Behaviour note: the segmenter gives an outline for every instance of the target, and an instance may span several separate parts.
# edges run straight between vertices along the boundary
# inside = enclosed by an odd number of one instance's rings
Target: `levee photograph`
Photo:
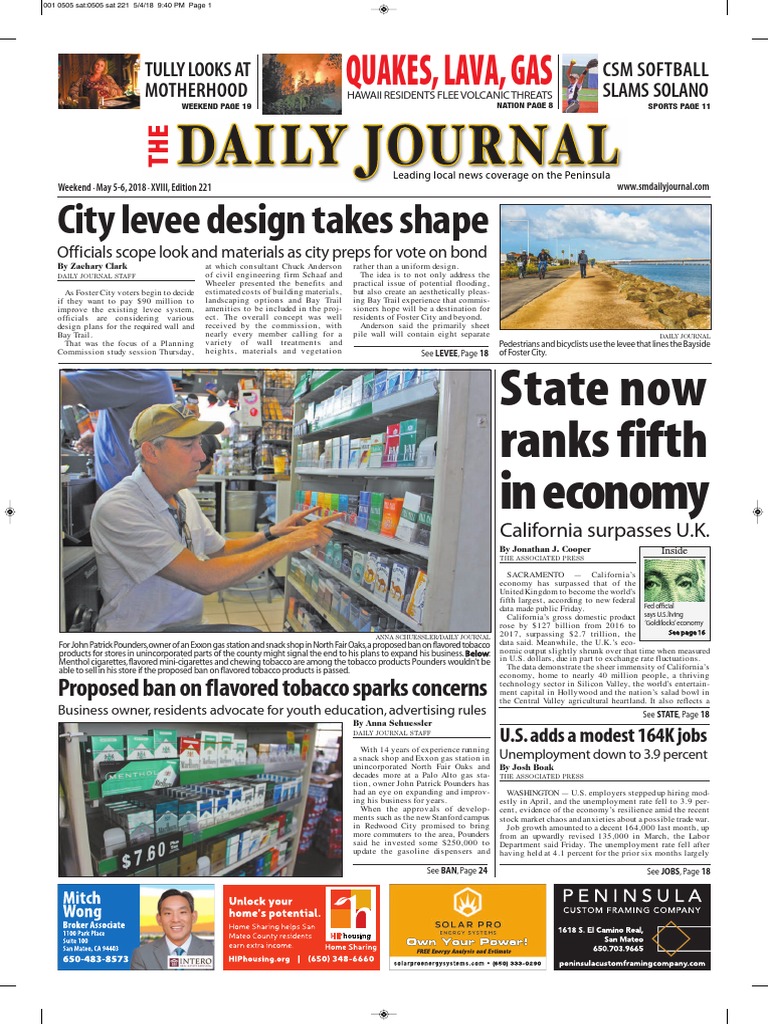
[[[569,205],[502,205],[500,216],[500,329],[710,330],[711,325],[711,209],[708,204],[662,205],[573,204]]]

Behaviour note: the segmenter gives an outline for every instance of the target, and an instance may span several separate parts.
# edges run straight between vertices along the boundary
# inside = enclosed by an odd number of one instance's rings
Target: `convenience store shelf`
[[[217,872],[213,872],[211,877],[225,877],[229,875],[234,871],[248,864],[262,853],[275,847],[266,846],[263,850],[254,851],[247,857],[228,865],[224,868]],[[282,841],[291,842],[299,837],[300,831],[298,828],[293,828],[290,832],[279,838]],[[265,875],[258,877],[277,877],[284,869],[287,864],[284,863]]]
[[[292,762],[275,761],[270,763],[245,764],[219,768],[193,769],[179,769],[178,783],[183,785],[262,775],[266,772],[291,771],[303,770],[303,762]],[[133,784],[126,788],[110,786],[109,780],[87,781],[85,785],[86,798],[92,800],[133,792],[146,792],[158,788],[149,782],[145,785]],[[156,762],[151,759],[134,762],[116,762],[123,767],[137,764],[148,765],[168,762]]]
[[[321,560],[310,554],[304,554],[306,558],[316,565],[319,569],[338,580],[348,589],[410,628],[416,630],[420,628],[418,623],[403,612],[396,609],[374,593],[355,583],[350,578]],[[300,583],[291,576],[291,582],[298,587]]]
[[[302,760],[294,761],[278,761],[253,763],[223,768],[181,769],[180,774],[181,784],[194,784],[228,779],[262,775],[266,772],[273,773],[280,771],[299,772],[304,770],[305,764]]]
[[[301,390],[297,387],[293,392],[294,401],[304,400],[313,400],[324,397],[332,393],[336,387],[349,385],[353,379],[361,371],[353,370],[342,370],[336,369],[327,371],[315,377],[308,389]]]
[[[350,628],[349,624],[318,603],[313,593],[298,580],[293,576],[290,575],[285,578],[295,590],[300,595],[312,605],[317,614],[327,622],[337,632],[349,632]],[[295,628],[297,632],[305,632],[294,618],[296,617],[288,616],[288,620]]]
[[[183,844],[185,848],[210,839],[216,838],[229,832],[243,827],[254,821],[260,820],[296,806],[302,802],[302,797],[262,808],[236,818],[229,818],[219,823],[198,831],[184,833]]]
[[[427,546],[403,541],[397,538],[373,532],[346,524],[339,519],[328,525],[330,529],[357,537],[370,543],[392,548],[398,551],[416,556],[426,560],[430,549]],[[318,517],[309,517],[310,520]]]
[[[400,479],[435,479],[435,467],[393,467],[384,469],[352,468],[341,469],[337,468],[321,468],[300,466],[296,468],[296,475],[302,477],[355,477],[373,479],[395,478]]]
[[[308,433],[315,437],[342,426],[352,426],[367,420],[381,420],[408,409],[421,406],[426,402],[435,401],[438,393],[438,383],[436,379],[431,379],[423,383],[414,385],[404,390],[372,400],[333,416],[311,421]]]
[[[213,850],[254,823],[273,819],[290,811],[288,826],[294,831],[267,842],[269,847],[283,849],[283,840],[290,840],[287,857],[270,874],[292,875],[298,853],[297,835],[307,802],[317,725],[304,721],[244,723],[221,721],[214,724],[179,722],[142,722],[136,729],[171,728],[180,736],[193,735],[201,727],[239,734],[262,759],[257,762],[208,768],[180,769],[178,759],[151,759],[115,762],[106,766],[108,772],[129,768],[120,781],[117,792],[108,788],[109,779],[91,780],[85,777],[92,773],[91,739],[100,736],[111,736],[117,731],[130,732],[131,723],[62,723],[60,727],[60,767],[67,812],[60,825],[60,876],[74,877],[155,875],[183,875],[196,877],[194,865],[204,855],[212,859],[216,874],[225,875],[264,853],[267,846],[249,852],[247,858],[226,865]],[[262,780],[266,775],[300,780],[300,787],[290,782],[291,798],[218,820],[208,817],[209,825],[188,831],[164,829],[135,834],[124,846],[105,855],[106,828],[115,825],[105,802],[140,808],[154,804],[145,798],[151,792],[162,801],[164,792],[173,800],[170,788],[212,784],[240,778]],[[163,774],[159,785],[148,784],[170,763],[175,771]],[[267,799],[272,800],[271,784],[267,781]],[[289,756],[282,756],[283,745],[288,745]],[[298,757],[298,742],[306,756]],[[182,860],[187,859],[187,870],[182,870]]]
[[[208,828],[199,831],[182,833],[182,848],[186,849],[244,827],[253,822],[264,819],[296,806],[303,801],[301,797],[281,804],[266,807],[232,819],[228,819]],[[93,861],[95,873],[101,877],[115,873],[118,869],[120,857],[129,846],[109,857],[100,859],[94,855]],[[258,850],[249,855],[242,863],[252,859],[264,850]],[[162,835],[156,838],[162,841]],[[221,875],[226,872],[216,872]],[[232,868],[228,865],[227,870]]]

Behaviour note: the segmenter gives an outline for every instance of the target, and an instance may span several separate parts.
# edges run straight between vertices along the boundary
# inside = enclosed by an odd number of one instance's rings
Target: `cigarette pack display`
[[[386,599],[388,604],[398,611],[402,610],[403,605],[406,595],[410,565],[406,562],[402,560],[395,560],[392,565],[389,588]]]
[[[192,849],[182,852],[179,858],[179,873],[180,877],[185,877],[197,875],[197,851]]]
[[[268,833],[267,840],[268,846],[273,847],[278,841],[278,827],[277,822],[273,819],[267,819],[264,823]]]
[[[395,536],[401,513],[404,501],[404,498],[386,498],[383,503],[383,509],[381,527],[380,531],[382,535],[393,537]]]
[[[127,734],[125,738],[126,748],[126,760],[145,760],[152,759],[154,755],[152,739],[149,735],[141,735]]]
[[[180,767],[183,770],[194,770],[200,768],[201,764],[201,742],[199,738],[191,737],[179,737],[178,743]]]
[[[168,788],[176,783],[178,776],[178,760],[153,759],[142,761],[123,762],[116,765],[110,762],[99,764],[97,770],[102,782],[102,794],[106,797],[155,789]]]
[[[412,591],[406,606],[406,614],[420,624],[423,619],[423,613],[427,582],[427,573],[423,570],[419,569],[416,576]]]
[[[362,583],[363,588],[369,591],[375,590],[376,572],[376,567],[377,553],[374,551],[367,551],[365,558],[365,565]]]
[[[429,546],[431,535],[432,509],[432,495],[424,495],[422,497],[418,515],[416,529],[413,542],[425,546]]]
[[[389,589],[391,569],[392,567],[390,557],[383,555],[378,555],[376,561],[376,577],[375,579],[374,592],[381,598],[385,600]]]
[[[93,735],[91,739],[91,757],[93,766],[105,763],[111,763],[117,761],[125,760],[125,746],[124,737],[115,735],[109,736],[99,736]]]
[[[197,813],[198,827],[201,829],[207,828],[214,824],[214,801],[212,797],[207,797],[197,800]]]
[[[237,862],[240,858],[240,838],[239,834],[238,834],[227,837],[227,842],[225,860],[227,865],[231,865]]]
[[[342,543],[338,539],[333,546],[332,559],[330,563],[336,570],[341,570],[343,556],[342,551]]]
[[[154,813],[152,809],[135,807],[118,812],[117,818],[131,842],[137,843],[150,838],[155,834]]]
[[[222,783],[222,786],[226,788],[229,804],[229,817],[234,818],[241,816],[244,812],[242,790],[242,786],[233,783]]]
[[[347,465],[348,468],[358,468],[360,464],[363,438],[352,438],[350,444],[349,457]]]
[[[389,395],[401,390],[403,381],[403,371],[399,369],[395,370],[387,370],[387,394]]]
[[[197,831],[198,827],[197,800],[193,795],[180,795],[178,803],[178,823],[179,829],[183,832],[192,832]]]
[[[398,466],[408,467],[415,466],[418,446],[427,434],[428,428],[427,421],[421,418],[402,420],[399,425],[400,429],[399,436],[399,446],[397,458]]]
[[[388,370],[380,370],[375,375],[373,383],[373,392],[372,397],[374,401],[385,397],[387,390]]]
[[[211,872],[215,874],[223,870],[226,865],[226,858],[227,840],[226,838],[212,842],[210,848]]]
[[[318,604],[325,609],[329,609],[331,600],[330,593],[330,586],[328,581],[318,576],[319,580],[319,584],[317,592]]]
[[[380,532],[381,525],[383,514],[383,506],[385,495],[379,492],[371,492],[370,499],[370,510],[368,518],[367,531],[376,533]]]
[[[386,439],[386,434],[381,432],[370,435],[370,441],[369,454],[366,466],[370,469],[377,469],[382,467],[384,455]]]
[[[157,802],[154,808],[155,822],[155,834],[160,835],[177,831],[179,827],[179,804],[178,800],[170,799],[162,799]]]
[[[388,425],[386,430],[384,446],[384,451],[382,463],[384,467],[390,468],[398,464],[398,454],[400,442],[400,423],[394,423]]]
[[[356,524],[359,529],[367,529],[370,515],[371,497],[371,492],[365,491],[359,491],[358,504],[357,522]]]
[[[262,809],[266,806],[267,790],[267,786],[266,782],[253,783],[253,810],[258,810]]]
[[[200,767],[205,768],[218,767],[218,734],[215,732],[202,732],[195,734],[200,741]]]
[[[150,733],[153,742],[154,758],[173,758],[177,757],[177,734],[176,730],[168,730],[152,729]]]
[[[421,506],[422,495],[414,492],[407,491],[404,497],[397,526],[395,532],[396,538],[408,543],[413,542],[416,534],[418,514]]]
[[[365,561],[366,559],[365,552],[359,549],[355,548],[352,553],[351,578],[353,582],[359,585],[362,584],[363,576],[365,568]]]
[[[218,767],[230,767],[235,764],[234,753],[234,734],[230,732],[222,732],[218,734]]]
[[[340,570],[345,576],[351,576],[353,552],[353,546],[349,543],[343,543],[341,548],[342,556]]]
[[[369,402],[373,399],[376,371],[369,371],[363,374],[362,395],[362,402]]]

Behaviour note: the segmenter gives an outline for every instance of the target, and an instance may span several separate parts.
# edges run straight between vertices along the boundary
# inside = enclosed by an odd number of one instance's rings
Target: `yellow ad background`
[[[419,946],[406,944],[409,937],[421,940],[438,940],[434,950],[445,950],[440,956],[476,956],[481,949],[492,950],[492,954],[485,952],[481,956],[498,955],[527,958],[542,958],[546,956],[546,885],[485,885],[457,882],[453,884],[390,885],[390,956],[414,956]],[[441,938],[477,938],[482,937],[501,939],[528,939],[527,944],[507,947],[480,946],[479,940],[468,946],[445,946]],[[482,896],[482,910],[467,918],[454,909],[454,895],[468,888]],[[469,922],[467,927],[453,929],[435,926],[437,921]],[[500,927],[479,926],[476,922],[491,922],[500,921]]]

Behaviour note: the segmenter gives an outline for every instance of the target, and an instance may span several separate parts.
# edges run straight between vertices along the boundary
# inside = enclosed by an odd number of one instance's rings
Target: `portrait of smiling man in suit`
[[[131,970],[164,970],[173,969],[169,964],[169,959],[185,956],[202,956],[211,957],[211,969],[213,965],[214,942],[202,939],[193,934],[193,928],[199,916],[194,906],[194,898],[190,892],[176,889],[168,889],[159,897],[156,921],[163,931],[163,936],[141,945],[134,950],[131,962]]]

